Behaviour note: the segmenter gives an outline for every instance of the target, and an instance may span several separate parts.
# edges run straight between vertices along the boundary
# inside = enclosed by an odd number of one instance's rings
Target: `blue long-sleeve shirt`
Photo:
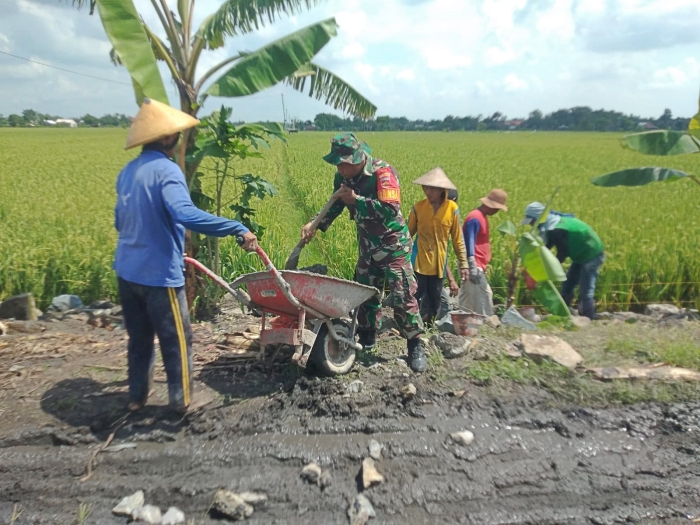
[[[480,230],[480,225],[477,219],[472,218],[467,221],[466,222],[463,227],[463,233],[465,241],[467,253],[467,257],[475,257],[475,249],[476,239],[478,234]]]
[[[185,229],[208,235],[222,237],[230,235],[239,236],[250,231],[237,221],[211,215],[193,205],[182,170],[164,154],[156,151],[144,151],[120,172],[117,182],[117,203],[115,209],[115,226],[119,234],[114,266],[117,276],[128,281],[148,286],[169,287],[179,287],[184,285],[184,245]]]

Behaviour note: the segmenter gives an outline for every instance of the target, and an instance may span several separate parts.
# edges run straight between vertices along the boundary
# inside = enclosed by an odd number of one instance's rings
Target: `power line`
[[[0,54],[3,54],[9,56],[32,63],[66,72],[90,78],[104,81],[127,86],[132,87],[132,84],[130,84],[114,80],[78,72],[59,67],[44,63],[34,60],[9,53],[0,50]]]

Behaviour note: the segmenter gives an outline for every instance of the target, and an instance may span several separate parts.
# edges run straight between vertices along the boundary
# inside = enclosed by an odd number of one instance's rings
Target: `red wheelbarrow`
[[[378,294],[378,290],[372,287],[333,277],[302,271],[285,270],[279,273],[261,247],[256,252],[268,270],[243,275],[229,284],[198,261],[185,256],[185,262],[200,270],[249,308],[259,311],[262,315],[262,328],[260,336],[261,356],[269,345],[291,345],[296,349],[291,360],[304,369],[310,360],[323,375],[336,375],[348,373],[354,363],[356,350],[361,350],[362,346],[354,341],[359,305]],[[268,315],[280,317],[270,329],[266,325],[266,319]],[[248,292],[241,289],[244,284]],[[343,318],[351,318],[350,323]]]

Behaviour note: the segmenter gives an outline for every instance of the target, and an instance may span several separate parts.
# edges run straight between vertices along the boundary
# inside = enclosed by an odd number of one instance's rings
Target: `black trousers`
[[[439,312],[441,300],[441,296],[444,283],[444,277],[439,277],[435,275],[425,275],[415,272],[418,286],[416,298],[420,306],[421,315],[425,315],[430,319],[435,318]]]
[[[154,336],[158,336],[167,377],[170,404],[175,407],[187,407],[191,401],[192,379],[192,336],[184,288],[151,287],[137,284],[118,278],[118,287],[126,328],[129,336],[128,347],[128,368],[129,398],[130,402],[146,402],[152,380],[155,357]]]

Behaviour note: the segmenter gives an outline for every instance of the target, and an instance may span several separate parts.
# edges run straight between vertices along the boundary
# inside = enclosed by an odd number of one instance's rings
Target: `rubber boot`
[[[423,372],[427,367],[427,361],[422,347],[420,338],[415,338],[407,341],[408,355],[408,363],[411,369],[415,372]]]
[[[363,346],[363,350],[368,351],[373,349],[376,343],[376,332],[373,330],[360,330],[358,332],[359,338],[358,342]]]
[[[581,300],[580,315],[587,317],[592,320],[598,320],[602,318],[595,313],[595,302],[593,298],[585,298]]]

